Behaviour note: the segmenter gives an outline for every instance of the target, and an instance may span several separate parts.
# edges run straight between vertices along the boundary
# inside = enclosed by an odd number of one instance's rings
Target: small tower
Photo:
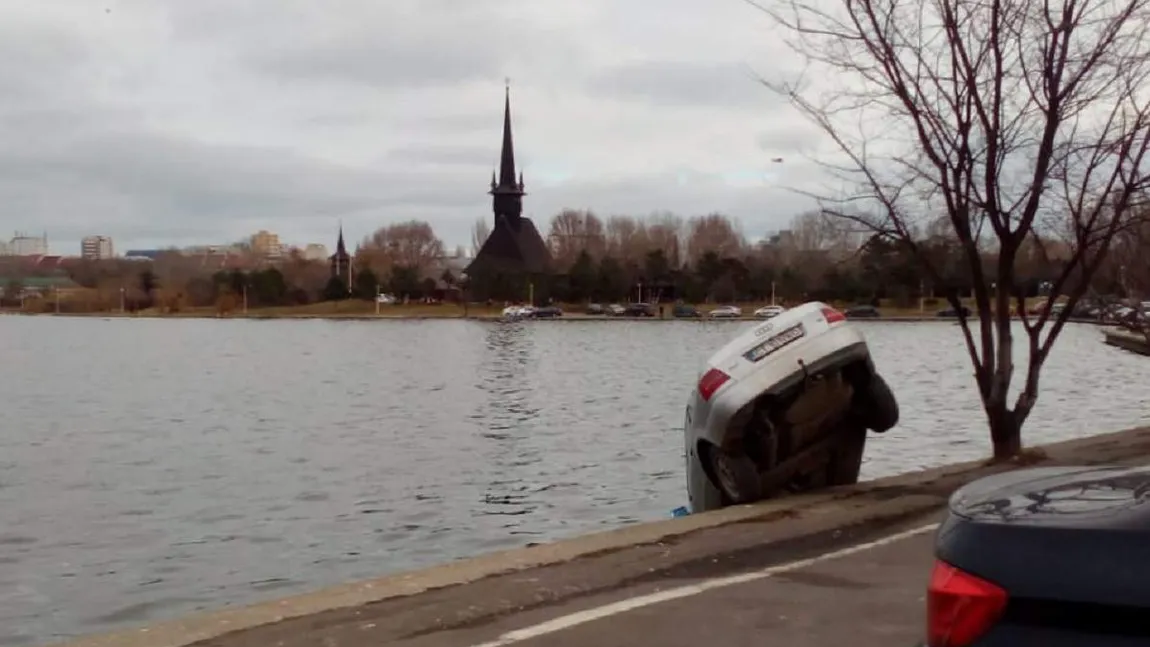
[[[334,254],[329,258],[330,264],[331,276],[340,278],[350,287],[351,278],[350,274],[351,264],[351,258],[346,249],[342,228],[342,224],[340,224],[336,250]]]

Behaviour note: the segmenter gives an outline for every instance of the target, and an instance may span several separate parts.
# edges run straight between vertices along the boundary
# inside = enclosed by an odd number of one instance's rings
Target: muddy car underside
[[[703,466],[728,505],[753,501],[786,493],[857,482],[868,428],[878,432],[886,431],[898,422],[897,403],[885,382],[875,371],[867,357],[847,364],[832,365],[819,371],[803,371],[793,383],[763,394],[738,411],[731,419],[722,447],[701,447]]]

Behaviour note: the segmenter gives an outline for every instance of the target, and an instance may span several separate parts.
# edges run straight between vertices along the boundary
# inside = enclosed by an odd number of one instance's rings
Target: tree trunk
[[[993,460],[1002,461],[1010,459],[1020,454],[1022,448],[1021,439],[1021,426],[1019,418],[1014,411],[1010,410],[1003,403],[994,405],[988,404],[986,409],[991,435],[993,450]]]

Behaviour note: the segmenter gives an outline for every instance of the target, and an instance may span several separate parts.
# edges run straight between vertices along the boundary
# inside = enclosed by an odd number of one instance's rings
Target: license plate
[[[784,346],[802,338],[805,334],[804,326],[800,323],[785,330],[759,344],[748,351],[744,354],[744,358],[752,362],[757,362]]]

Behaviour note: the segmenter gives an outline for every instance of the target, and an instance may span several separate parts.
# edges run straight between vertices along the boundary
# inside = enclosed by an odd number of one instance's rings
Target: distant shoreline
[[[38,316],[111,319],[116,318],[246,320],[335,320],[358,321],[449,320],[500,321],[505,319],[501,313],[483,308],[476,308],[466,313],[459,306],[421,306],[409,309],[405,306],[383,306],[378,315],[372,310],[355,309],[327,311],[306,306],[301,308],[262,308],[220,315],[210,309],[197,309],[171,313],[148,310],[133,312],[28,312],[15,309],[0,309],[0,314]],[[532,322],[662,322],[681,321],[714,323],[764,321],[751,315],[734,318],[684,317],[635,317],[594,315],[566,312],[560,317],[525,320]],[[956,317],[903,313],[852,319],[855,322],[918,323],[925,322],[958,322]],[[1070,319],[1072,323],[1104,324],[1096,320]]]

